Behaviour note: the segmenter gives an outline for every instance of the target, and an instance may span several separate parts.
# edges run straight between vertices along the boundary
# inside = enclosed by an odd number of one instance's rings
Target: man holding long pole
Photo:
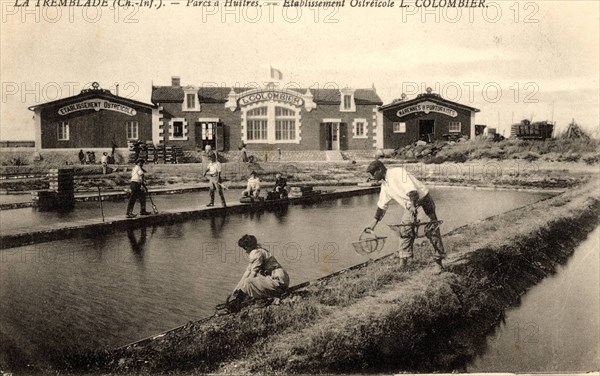
[[[214,206],[215,190],[218,190],[219,195],[221,199],[222,205],[224,207],[226,207],[226,203],[225,198],[223,192],[223,187],[221,184],[221,172],[222,170],[220,162],[219,163],[216,156],[214,153],[209,156],[211,162],[209,163],[205,172],[204,171],[204,176],[209,178],[209,183],[210,203],[206,206],[210,207]]]
[[[144,177],[145,171],[143,167],[145,160],[140,158],[136,162],[136,164],[132,171],[130,189],[131,187],[131,194],[130,198],[128,202],[126,216],[128,218],[134,218],[136,215],[132,212],[136,201],[139,200],[140,204],[140,215],[148,215],[152,213],[146,211],[146,190]]]
[[[375,215],[375,222],[368,229],[372,230],[384,216],[391,200],[395,200],[406,209],[401,220],[401,224],[409,226],[400,226],[400,239],[398,251],[398,255],[404,265],[408,263],[408,259],[413,257],[413,246],[416,235],[415,227],[418,207],[422,207],[425,213],[432,222],[437,220],[434,200],[430,197],[428,188],[402,167],[393,168],[388,170],[381,161],[377,160],[370,163],[366,171],[377,181],[382,181],[380,194]],[[441,273],[443,269],[442,259],[446,257],[439,228],[432,231],[426,231],[426,235],[432,244],[434,251],[434,259]]]

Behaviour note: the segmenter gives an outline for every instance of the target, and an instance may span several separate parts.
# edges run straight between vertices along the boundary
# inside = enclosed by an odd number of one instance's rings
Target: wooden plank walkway
[[[294,205],[318,202],[324,200],[332,200],[345,197],[375,193],[379,191],[379,187],[358,187],[344,187],[333,191],[305,197],[291,198],[287,200],[266,201],[262,204],[253,204],[233,203],[224,208],[219,206],[186,210],[162,210],[157,214],[128,218],[121,216],[105,217],[104,221],[100,218],[96,218],[42,225],[32,228],[16,228],[2,233],[0,237],[0,249],[4,249],[76,237],[82,235],[105,233],[142,227],[175,223],[198,218],[208,218],[221,215],[242,213],[265,209],[266,210],[273,209],[282,205]]]

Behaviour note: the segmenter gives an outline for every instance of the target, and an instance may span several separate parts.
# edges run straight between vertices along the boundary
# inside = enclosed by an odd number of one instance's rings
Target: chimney
[[[180,77],[178,76],[172,76],[172,86],[175,87],[180,87]]]

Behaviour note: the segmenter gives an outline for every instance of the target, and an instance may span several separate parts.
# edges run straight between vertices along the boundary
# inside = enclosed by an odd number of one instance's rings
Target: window
[[[352,96],[350,95],[344,95],[344,101],[343,108],[346,109],[351,109],[352,107]]]
[[[57,135],[58,140],[69,140],[69,123],[67,122],[62,122],[58,124],[58,128]]]
[[[195,102],[196,97],[195,94],[191,93],[187,93],[189,94],[186,94],[186,100],[187,108],[189,109],[193,109],[196,107]]]
[[[356,136],[364,136],[364,124],[363,122],[360,122],[356,123]]]
[[[127,138],[128,140],[137,139],[139,138],[139,129],[138,122],[136,121],[127,121],[126,124],[126,132]]]
[[[289,109],[282,107],[276,107],[275,110],[275,140],[295,140],[295,112]]]
[[[178,138],[182,138],[183,136],[183,128],[184,130],[183,122],[181,121],[177,121],[173,122],[173,137]]]
[[[203,140],[214,140],[215,123],[210,122],[208,123],[204,122],[202,123],[201,124],[201,132],[202,132],[201,136]]]
[[[247,115],[249,116],[247,117],[253,117],[262,116],[266,117],[267,115],[267,107],[261,107],[248,111]]]
[[[461,132],[461,122],[449,122],[449,132]]]
[[[198,88],[191,86],[187,86],[183,88],[184,96],[182,106],[182,111],[201,111],[200,104],[198,96]]]
[[[248,120],[247,125],[247,140],[265,140],[266,142],[267,136],[267,120]]]
[[[367,138],[368,128],[368,124],[367,120],[363,118],[364,119],[354,119],[352,125],[352,133],[354,138]]]
[[[350,88],[344,88],[340,90],[340,112],[356,112],[355,95],[355,90]]]
[[[276,140],[295,140],[295,120],[276,120]]]
[[[393,122],[393,132],[396,133],[406,133],[406,123],[404,122]]]
[[[180,117],[178,118],[173,118],[169,119],[168,124],[168,140],[188,140],[188,123],[186,118]]]
[[[261,107],[248,111],[247,116],[247,140],[267,140],[267,127],[268,123],[267,116],[268,109],[265,105],[265,107]]]
[[[301,139],[300,122],[300,110],[284,103],[275,101],[271,102],[258,104],[259,107],[251,107],[242,113],[243,137],[243,142],[272,144],[283,143],[300,143]]]

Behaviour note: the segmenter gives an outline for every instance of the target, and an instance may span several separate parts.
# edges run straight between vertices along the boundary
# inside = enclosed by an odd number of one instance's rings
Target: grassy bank
[[[592,139],[552,139],[540,141],[509,139],[497,142],[484,138],[478,138],[470,141],[454,143],[440,142],[420,146],[411,145],[398,149],[394,153],[396,158],[407,160],[420,160],[426,163],[465,162],[483,159],[537,161],[560,162],[581,162],[591,165],[597,165],[600,161],[600,140]]]
[[[419,247],[415,263],[404,268],[395,259],[385,258],[372,262],[364,267],[307,287],[275,305],[245,309],[238,314],[218,317],[206,322],[192,322],[180,330],[144,345],[116,351],[81,354],[57,361],[68,364],[67,370],[72,372],[147,373],[159,372],[290,373],[387,371],[460,371],[466,362],[479,352],[485,337],[499,321],[506,307],[516,303],[525,291],[566,261],[576,245],[599,223],[598,179],[570,190],[564,194],[457,229],[444,237],[449,254],[448,271],[439,275],[434,273],[428,255],[428,244]]]

